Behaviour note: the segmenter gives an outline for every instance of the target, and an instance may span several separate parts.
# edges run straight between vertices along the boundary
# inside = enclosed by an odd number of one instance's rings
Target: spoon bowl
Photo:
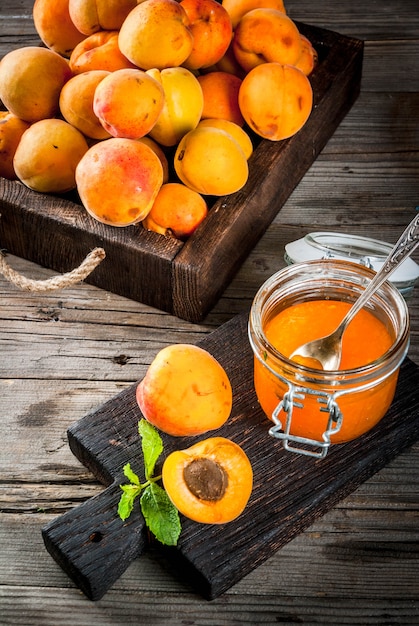
[[[297,356],[306,359],[312,359],[318,362],[323,370],[338,370],[341,362],[342,344],[342,337],[348,325],[365,304],[403,261],[410,256],[419,244],[419,213],[410,223],[404,231],[381,267],[362,294],[354,303],[337,328],[331,334],[306,343],[300,346],[290,355],[290,359],[295,360]]]

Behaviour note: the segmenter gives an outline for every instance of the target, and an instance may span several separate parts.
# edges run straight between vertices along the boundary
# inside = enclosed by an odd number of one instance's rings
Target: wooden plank
[[[360,89],[364,42],[298,22],[300,31],[309,37],[318,51],[320,62],[310,77],[314,95],[313,112],[302,130],[288,140],[277,142],[255,139],[255,150],[249,162],[250,173],[248,182],[239,193],[215,200],[208,217],[186,243],[147,232],[140,226],[116,228],[100,224],[91,218],[71,194],[66,199],[33,192],[17,182],[0,179],[0,244],[12,253],[61,272],[68,271],[80,262],[92,248],[99,245],[105,248],[106,258],[87,279],[92,284],[169,312],[183,319],[194,322],[202,321],[216,302],[246,257],[265,231],[357,98]]]
[[[419,396],[419,368],[407,359],[403,365],[396,397],[390,410],[376,428],[357,440],[331,448],[325,459],[315,459],[285,452],[278,441],[273,442],[267,433],[269,423],[259,408],[253,388],[253,359],[247,336],[247,314],[234,319],[209,335],[200,343],[222,363],[230,377],[233,389],[233,410],[230,419],[216,434],[231,438],[246,450],[254,470],[254,490],[247,507],[238,519],[226,525],[201,525],[183,518],[181,540],[176,548],[161,547],[162,551],[203,596],[209,599],[219,596],[311,524],[338,502],[385,465],[401,451],[419,438],[418,402]],[[145,548],[144,525],[138,508],[125,524],[118,519],[116,509],[120,494],[119,485],[123,482],[122,467],[129,460],[135,472],[142,472],[141,447],[137,431],[137,424],[142,415],[135,401],[135,384],[68,429],[70,447],[76,456],[108,488],[101,494],[91,499],[48,524],[42,531],[47,549],[78,586],[93,600],[102,597],[132,560]],[[164,435],[165,452],[188,446],[198,438],[175,438]]]

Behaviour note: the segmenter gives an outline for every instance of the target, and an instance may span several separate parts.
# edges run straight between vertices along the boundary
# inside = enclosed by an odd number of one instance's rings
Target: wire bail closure
[[[343,419],[343,415],[336,400],[336,394],[330,394],[326,392],[319,391],[315,391],[306,387],[296,386],[280,377],[288,386],[288,391],[284,394],[283,398],[278,404],[272,414],[272,419],[276,425],[269,428],[269,434],[275,438],[282,440],[284,448],[288,451],[304,455],[322,459],[326,456],[331,444],[331,436],[339,432]],[[292,415],[294,407],[300,408],[304,407],[304,399],[307,394],[318,396],[317,400],[321,406],[319,408],[319,412],[328,412],[329,416],[326,428],[322,436],[322,441],[290,434],[292,421]],[[287,414],[284,427],[278,415],[283,411]]]

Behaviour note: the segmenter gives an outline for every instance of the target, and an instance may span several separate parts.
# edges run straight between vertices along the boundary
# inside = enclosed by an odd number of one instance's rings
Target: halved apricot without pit
[[[199,442],[186,449],[172,452],[163,463],[162,478],[165,490],[175,507],[185,516],[199,523],[222,524],[234,520],[243,512],[251,495],[253,484],[253,470],[249,459],[243,449],[233,441],[222,437],[212,437]]]

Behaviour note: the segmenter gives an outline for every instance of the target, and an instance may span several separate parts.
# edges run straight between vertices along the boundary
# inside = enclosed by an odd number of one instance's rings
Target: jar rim
[[[263,306],[271,295],[278,291],[277,284],[282,279],[291,279],[303,275],[303,280],[298,282],[302,285],[309,280],[319,280],[325,277],[325,272],[334,270],[347,277],[358,278],[360,284],[372,279],[376,272],[368,267],[360,265],[352,261],[332,259],[316,259],[293,264],[281,269],[268,278],[261,286],[254,297],[249,316],[249,339],[254,350],[252,332],[256,335],[257,339],[265,349],[269,350],[270,356],[286,365],[287,369],[293,373],[298,372],[313,382],[318,382],[320,377],[323,382],[346,378],[350,379],[368,377],[373,373],[375,377],[381,368],[390,364],[396,369],[407,352],[409,343],[409,314],[406,302],[401,294],[393,284],[387,281],[377,290],[375,297],[381,296],[390,297],[396,304],[397,309],[394,313],[399,315],[400,319],[399,329],[395,328],[394,320],[390,320],[396,335],[390,348],[382,355],[370,363],[355,368],[325,371],[313,368],[297,363],[284,355],[269,342],[263,330],[262,318]]]

